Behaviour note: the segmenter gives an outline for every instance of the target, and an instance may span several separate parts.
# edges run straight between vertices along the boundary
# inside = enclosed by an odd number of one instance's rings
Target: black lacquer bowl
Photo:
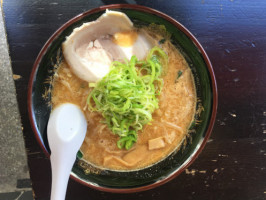
[[[153,9],[137,5],[124,5],[118,4],[100,7],[83,13],[73,18],[57,30],[46,43],[39,54],[34,64],[29,83],[28,94],[28,103],[29,115],[32,127],[37,140],[45,153],[49,158],[50,152],[47,140],[47,132],[46,128],[51,110],[50,101],[50,93],[51,85],[48,79],[53,76],[53,69],[59,57],[62,42],[64,42],[66,36],[70,35],[73,29],[87,22],[95,20],[104,13],[106,9],[115,10],[123,12],[136,24],[147,25],[154,23],[164,25],[166,29],[171,35],[171,41],[181,52],[187,61],[191,69],[194,76],[197,93],[197,97],[201,100],[200,105],[204,107],[204,112],[199,116],[195,116],[198,123],[193,127],[194,133],[191,134],[191,142],[182,145],[181,150],[173,153],[165,159],[158,163],[146,168],[135,171],[125,172],[92,169],[86,165],[80,166],[80,160],[78,155],[70,177],[87,186],[100,190],[112,192],[120,192],[120,193],[141,191],[153,188],[162,184],[172,179],[177,176],[195,160],[205,145],[211,133],[215,119],[217,107],[217,88],[214,73],[210,62],[207,55],[200,44],[192,34],[182,25],[170,17],[160,12]]]

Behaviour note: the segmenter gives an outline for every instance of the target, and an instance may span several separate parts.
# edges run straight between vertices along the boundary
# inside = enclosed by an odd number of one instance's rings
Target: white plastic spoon
[[[52,181],[51,200],[64,200],[65,198],[66,192],[69,176],[76,158],[76,155],[85,137],[87,129],[87,123],[83,113],[75,104],[65,103],[54,109],[51,114],[48,123],[47,132],[48,140],[51,151],[51,156],[50,156],[52,171]]]

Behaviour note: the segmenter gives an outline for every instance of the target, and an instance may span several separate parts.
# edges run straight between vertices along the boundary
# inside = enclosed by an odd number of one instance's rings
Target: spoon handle
[[[51,159],[52,175],[52,183],[51,196],[51,200],[63,200],[65,199],[66,191],[68,183],[69,176],[76,158],[76,154],[73,155],[57,156],[53,154],[51,154],[50,161]]]

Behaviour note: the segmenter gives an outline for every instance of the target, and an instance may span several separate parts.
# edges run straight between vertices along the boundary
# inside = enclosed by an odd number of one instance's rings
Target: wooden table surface
[[[101,192],[88,188],[72,180],[69,183],[66,199],[93,199],[98,200],[113,199],[120,200],[125,199],[129,200],[152,199],[158,200],[173,199],[223,199],[227,200],[266,199],[266,49],[266,1],[260,0],[221,0],[217,1],[205,0],[121,0],[111,1],[103,0],[99,1],[79,0],[74,1],[66,0],[47,1],[43,0],[3,0],[3,6],[7,35],[14,74],[18,75],[15,81],[25,140],[32,184],[36,199],[41,200],[49,199],[50,193],[51,172],[49,159],[45,157],[35,139],[29,122],[26,103],[27,91],[27,85],[34,60],[47,39],[65,22],[79,13],[99,6],[114,3],[134,3],[150,7],[161,11],[174,18],[185,26],[195,35],[206,51],[213,65],[218,85],[219,101],[217,119],[211,137],[203,151],[197,159],[188,169],[175,179],[155,189],[143,192],[131,194],[116,194]]]

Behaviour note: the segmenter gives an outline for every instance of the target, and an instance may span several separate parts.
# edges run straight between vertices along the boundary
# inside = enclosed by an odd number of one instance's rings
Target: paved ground
[[[24,142],[19,112],[17,104],[16,93],[13,78],[9,55],[8,52],[8,48],[4,26],[1,4],[0,5],[0,97],[0,160],[0,200],[29,200],[33,199],[32,195],[31,182],[29,176],[28,168],[27,163],[27,159]]]

